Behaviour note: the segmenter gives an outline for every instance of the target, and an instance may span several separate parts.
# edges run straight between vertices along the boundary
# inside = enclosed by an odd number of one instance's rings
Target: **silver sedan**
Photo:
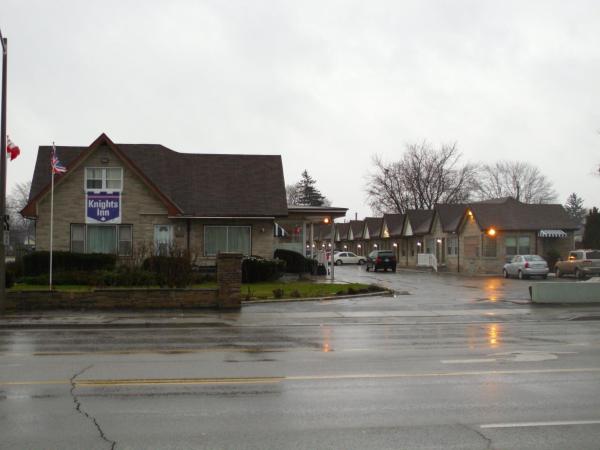
[[[503,274],[506,279],[514,275],[520,279],[528,278],[531,276],[540,276],[545,279],[549,271],[547,263],[540,255],[517,255],[512,258],[512,260],[504,265]]]

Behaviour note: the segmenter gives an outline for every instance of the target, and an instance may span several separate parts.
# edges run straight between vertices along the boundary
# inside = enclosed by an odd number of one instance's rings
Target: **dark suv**
[[[380,269],[384,269],[385,272],[388,268],[392,270],[392,272],[396,272],[396,268],[397,262],[396,258],[393,252],[389,250],[375,250],[370,253],[367,258],[366,269],[368,271],[372,268],[374,272]]]

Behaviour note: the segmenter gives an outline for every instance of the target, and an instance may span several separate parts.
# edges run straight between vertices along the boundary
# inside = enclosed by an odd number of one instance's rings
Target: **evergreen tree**
[[[586,212],[583,206],[583,199],[575,194],[577,193],[573,193],[568,197],[564,206],[566,210],[569,215],[577,224],[581,224],[586,214]]]
[[[583,241],[582,243],[584,248],[596,249],[600,249],[600,213],[596,207],[592,208],[587,216],[583,236]]]
[[[307,170],[303,170],[301,177],[301,180],[297,183],[298,197],[298,204],[306,206],[322,206],[325,202],[325,198],[315,186],[316,182],[308,173]]]

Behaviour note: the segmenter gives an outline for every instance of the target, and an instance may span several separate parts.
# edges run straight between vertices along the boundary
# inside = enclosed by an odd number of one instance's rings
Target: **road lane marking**
[[[441,360],[441,363],[446,364],[461,364],[482,363],[488,363],[497,362],[497,360],[493,358],[491,359],[468,359],[446,360]]]
[[[500,428],[508,428],[531,427],[537,427],[558,426],[581,425],[600,424],[600,420],[582,420],[578,421],[565,421],[543,422],[533,422],[511,423],[485,424],[479,426],[483,429]]]
[[[345,374],[280,376],[250,377],[198,378],[166,378],[144,379],[79,379],[73,384],[83,387],[106,386],[117,386],[170,385],[175,385],[244,384],[278,383],[286,381],[313,381],[379,379],[402,379],[436,377],[485,376],[510,375],[545,374],[576,373],[600,373],[600,367],[590,368],[542,369],[520,370],[461,371],[447,372],[397,373],[369,374]],[[66,384],[71,385],[71,380],[13,381],[0,381],[0,386],[38,385],[53,384]]]

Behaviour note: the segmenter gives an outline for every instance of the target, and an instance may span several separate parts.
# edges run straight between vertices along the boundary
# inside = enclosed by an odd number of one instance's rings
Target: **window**
[[[81,224],[71,224],[71,252],[78,253],[85,253],[85,225]]]
[[[120,256],[132,256],[132,225],[99,225],[71,224],[71,240],[70,251],[80,253],[96,253],[117,254]]]
[[[122,168],[86,168],[85,186],[87,190],[122,190],[122,179],[123,175]]]
[[[529,236],[522,236],[518,238],[518,253],[522,255],[531,253],[530,250],[530,240]]]
[[[483,257],[496,257],[497,255],[497,248],[496,241],[495,237],[487,236],[483,236]]]
[[[158,255],[164,256],[169,254],[171,249],[173,237],[173,233],[172,226],[168,224],[163,225],[154,225],[154,243],[155,253]]]
[[[435,244],[435,240],[433,238],[429,238],[427,239],[426,240],[426,248],[425,253],[431,254],[434,253]]]
[[[247,226],[205,226],[204,230],[204,256],[214,256],[221,252],[230,252],[241,253],[244,255],[249,255],[251,251],[251,227]]]
[[[447,253],[449,256],[452,255],[458,255],[458,241],[457,237],[449,237],[447,240]]]
[[[515,255],[518,253],[517,250],[517,238],[515,237],[505,237],[504,241],[505,245],[505,251],[506,255]]]

